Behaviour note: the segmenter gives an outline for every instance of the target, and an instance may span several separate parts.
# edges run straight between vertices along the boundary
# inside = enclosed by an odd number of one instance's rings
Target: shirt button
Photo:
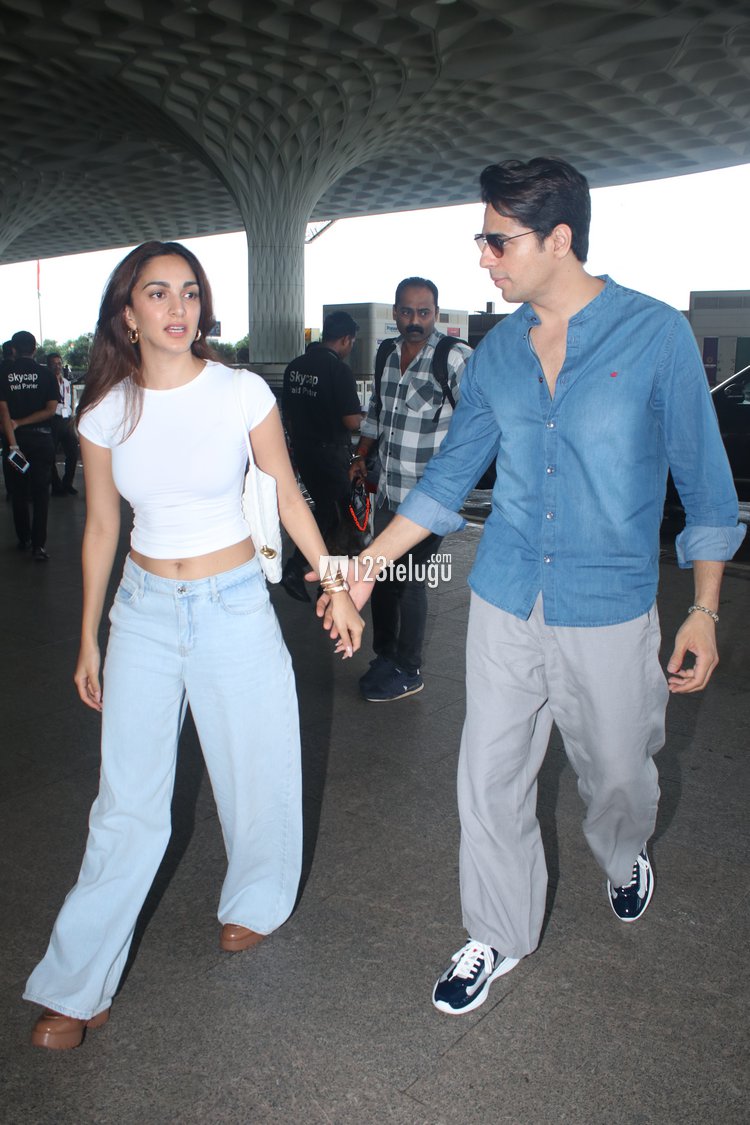
[[[545,564],[550,564],[552,561],[552,556],[548,555],[545,555],[543,560]]]
[[[556,425],[554,421],[548,421],[546,424],[546,428],[549,429],[554,429]]]
[[[546,513],[546,519],[549,520],[553,520],[554,518],[554,514],[551,510]]]
[[[554,466],[547,466],[546,471],[547,475],[551,475],[554,474],[555,470]]]

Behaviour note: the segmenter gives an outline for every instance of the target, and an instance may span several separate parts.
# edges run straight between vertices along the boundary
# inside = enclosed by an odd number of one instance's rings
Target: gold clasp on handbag
[[[272,547],[266,546],[260,547],[260,552],[265,558],[272,559],[277,556],[277,552]]]

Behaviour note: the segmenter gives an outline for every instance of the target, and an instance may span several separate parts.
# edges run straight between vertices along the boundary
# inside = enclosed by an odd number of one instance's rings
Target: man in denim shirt
[[[585,271],[591,203],[586,179],[564,161],[538,159],[488,166],[480,178],[485,214],[479,260],[507,301],[523,304],[488,334],[467,365],[460,401],[445,441],[385,532],[368,547],[367,557],[397,557],[429,533],[445,534],[463,526],[457,510],[491,452],[496,451],[497,478],[488,519],[469,580],[472,593],[467,642],[467,711],[458,766],[458,797],[461,826],[460,875],[464,924],[470,936],[435,985],[432,1002],[445,1013],[462,1014],[483,1004],[492,981],[510,970],[539,944],[548,876],[536,813],[537,780],[554,720],[562,735],[586,808],[584,835],[606,876],[609,902],[620,921],[631,924],[643,914],[651,898],[654,878],[645,845],[654,831],[659,793],[654,756],[663,744],[667,694],[701,691],[718,662],[715,631],[723,566],[742,541],[737,499],[695,341],[684,316],[664,304]],[[656,605],[660,526],[669,468],[686,510],[686,525],[676,542],[679,565],[694,569],[694,602],[678,632],[665,677],[657,660],[660,638]],[[369,595],[366,582],[351,586],[358,605]]]

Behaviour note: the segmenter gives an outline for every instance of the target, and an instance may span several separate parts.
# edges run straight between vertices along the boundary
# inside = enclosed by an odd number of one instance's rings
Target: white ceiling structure
[[[282,361],[299,351],[303,321],[303,241],[307,221],[474,201],[480,169],[498,159],[553,155],[569,159],[597,186],[662,177],[750,162],[750,13],[747,1],[695,0],[308,0],[0,0],[0,263],[131,244],[153,237],[169,239],[246,229],[250,255],[250,321],[254,361]]]

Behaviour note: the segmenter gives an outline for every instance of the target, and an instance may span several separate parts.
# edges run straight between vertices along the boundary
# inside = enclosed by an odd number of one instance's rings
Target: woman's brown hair
[[[140,346],[131,342],[123,311],[131,303],[133,290],[144,267],[153,258],[164,256],[180,256],[190,265],[198,284],[201,307],[199,323],[200,338],[192,342],[191,351],[198,358],[215,361],[218,357],[207,344],[206,336],[215,323],[210,285],[204,270],[193,253],[180,243],[151,240],[140,245],[130,252],[112,272],[103,295],[84,388],[77,411],[78,418],[94,407],[117,385],[123,384],[126,397],[126,408],[123,423],[123,440],[133,432],[141,415],[143,397]]]

